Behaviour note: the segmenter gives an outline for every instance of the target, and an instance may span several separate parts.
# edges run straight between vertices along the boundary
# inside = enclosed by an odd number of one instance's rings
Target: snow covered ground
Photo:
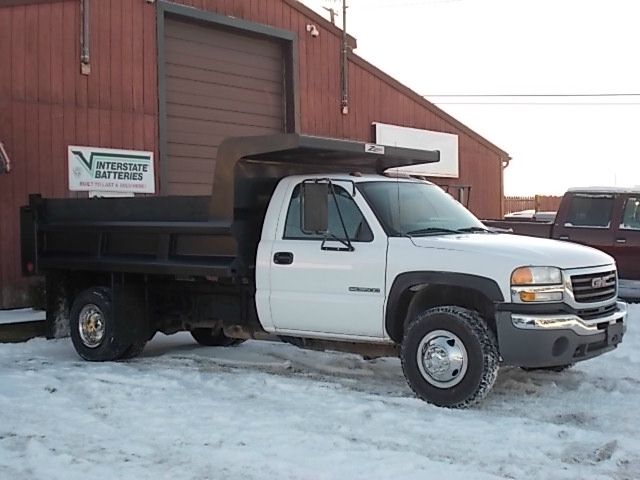
[[[465,411],[438,409],[415,399],[407,388],[397,359],[367,361],[352,355],[303,351],[284,344],[248,342],[237,348],[223,349],[197,347],[188,334],[156,338],[139,358],[127,362],[95,364],[79,360],[68,339],[0,345],[0,479],[368,479],[605,479],[640,479],[640,306],[633,306],[626,339],[618,350],[562,373],[527,373],[517,369],[502,369],[492,394],[478,407]]]

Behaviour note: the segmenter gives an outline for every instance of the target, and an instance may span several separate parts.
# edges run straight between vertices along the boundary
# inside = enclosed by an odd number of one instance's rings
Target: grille
[[[579,275],[575,275],[571,277],[572,288],[576,302],[585,303],[592,303],[604,301],[615,297],[617,289],[617,280],[616,271],[601,272]]]
[[[590,320],[605,317],[617,311],[617,307],[616,303],[612,303],[614,304],[598,308],[579,310],[577,312],[578,316],[585,320]]]

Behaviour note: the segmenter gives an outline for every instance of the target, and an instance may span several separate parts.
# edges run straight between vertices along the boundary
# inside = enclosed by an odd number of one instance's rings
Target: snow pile
[[[41,321],[45,320],[46,313],[43,311],[36,310],[29,308],[24,309],[4,310],[0,310],[0,325],[18,323]]]
[[[197,347],[188,334],[158,338],[149,344],[142,357],[128,362],[95,364],[79,360],[68,340],[32,340],[26,344],[0,345],[0,479],[84,479],[88,478],[175,479],[423,479],[430,478],[463,479],[640,479],[640,332],[640,307],[632,305],[629,329],[622,345],[616,351],[579,365],[564,373],[529,373],[516,369],[502,369],[493,392],[481,406],[465,411],[438,409],[415,399],[406,385],[397,358],[366,361],[354,355],[301,351],[290,345],[252,342],[228,349]]]

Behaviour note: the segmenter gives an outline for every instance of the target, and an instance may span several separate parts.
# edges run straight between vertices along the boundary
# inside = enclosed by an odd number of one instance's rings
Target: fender
[[[385,330],[396,343],[401,341],[404,318],[400,318],[411,297],[406,295],[410,288],[423,284],[465,288],[478,291],[494,303],[501,303],[505,301],[498,284],[492,279],[470,274],[434,271],[418,271],[399,274],[394,280],[389,293],[385,315]]]

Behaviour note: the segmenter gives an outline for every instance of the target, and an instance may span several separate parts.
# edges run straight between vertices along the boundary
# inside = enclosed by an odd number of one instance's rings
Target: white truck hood
[[[492,257],[512,260],[517,265],[555,266],[564,269],[591,267],[614,264],[614,258],[596,249],[573,243],[548,239],[508,234],[489,234],[477,233],[475,234],[445,235],[437,235],[412,238],[412,242],[416,247],[455,251],[478,254],[487,262],[491,262]]]

